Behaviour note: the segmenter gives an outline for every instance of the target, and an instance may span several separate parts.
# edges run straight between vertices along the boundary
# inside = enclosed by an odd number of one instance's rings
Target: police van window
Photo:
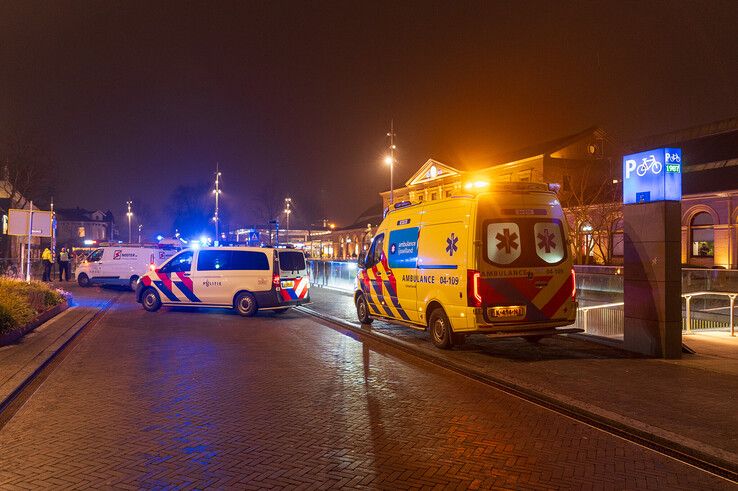
[[[279,257],[280,269],[284,271],[293,271],[302,270],[306,268],[303,252],[291,251],[279,251]]]
[[[216,271],[229,269],[230,257],[230,251],[224,250],[204,250],[199,253],[197,264],[197,271]]]
[[[193,251],[185,251],[173,257],[173,258],[162,270],[167,273],[172,272],[183,272],[190,271],[193,257]]]
[[[90,253],[87,257],[87,261],[92,262],[100,261],[103,255],[104,251],[103,249],[96,249],[96,250]]]
[[[237,270],[257,270],[262,271],[270,269],[266,254],[262,252],[246,251],[230,251],[232,256],[231,257],[230,269]]]

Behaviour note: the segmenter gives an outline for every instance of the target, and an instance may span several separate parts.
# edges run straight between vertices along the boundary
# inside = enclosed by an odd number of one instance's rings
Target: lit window
[[[84,227],[78,227],[77,232],[77,234],[79,238],[83,238],[86,236],[85,229]]]
[[[711,215],[706,212],[700,212],[693,217],[691,223],[691,257],[714,257],[714,223]]]

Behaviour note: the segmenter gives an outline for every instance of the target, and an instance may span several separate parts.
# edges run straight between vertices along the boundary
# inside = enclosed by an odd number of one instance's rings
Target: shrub
[[[53,289],[41,282],[26,283],[20,280],[5,278],[0,278],[0,334],[22,326],[28,323],[39,314],[61,303],[66,299],[64,293]]]

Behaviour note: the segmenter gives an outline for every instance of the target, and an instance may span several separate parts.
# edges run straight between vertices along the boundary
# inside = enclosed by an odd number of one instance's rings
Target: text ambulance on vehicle
[[[117,244],[112,246],[99,247],[88,254],[84,260],[77,266],[75,273],[79,285],[85,287],[93,284],[108,285],[128,286],[135,291],[139,277],[147,273],[151,267],[162,263],[177,252],[172,249],[165,249],[152,245],[146,246]]]
[[[142,276],[136,289],[136,298],[146,311],[156,311],[163,305],[233,308],[243,316],[253,316],[260,310],[270,310],[276,313],[283,313],[291,307],[310,302],[309,281],[304,253],[300,250],[251,247],[209,247],[198,249],[187,249],[180,252],[165,263]]]
[[[429,330],[432,342],[440,349],[463,343],[467,334],[483,333],[499,337],[521,336],[535,341],[547,335],[582,331],[578,329],[555,329],[574,323],[577,310],[574,269],[567,239],[567,226],[559,200],[546,184],[522,183],[476,184],[483,192],[416,204],[407,202],[397,203],[387,212],[364,258],[360,258],[354,297],[359,321],[369,323],[374,318],[381,318],[412,327]]]

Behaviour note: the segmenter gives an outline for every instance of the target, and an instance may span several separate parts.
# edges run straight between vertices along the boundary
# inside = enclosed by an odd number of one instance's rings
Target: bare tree
[[[37,135],[29,130],[22,131],[16,128],[10,130],[0,142],[0,161],[3,167],[3,172],[0,184],[16,206],[23,208],[28,206],[28,201],[32,200],[46,204],[52,194],[53,174],[54,168],[46,152]]]
[[[611,243],[613,232],[613,225],[622,215],[618,189],[613,166],[609,160],[601,159],[569,170],[569,178],[558,194],[569,224],[569,242],[572,247],[576,264],[588,264],[596,252],[603,262],[609,262],[612,256]]]

